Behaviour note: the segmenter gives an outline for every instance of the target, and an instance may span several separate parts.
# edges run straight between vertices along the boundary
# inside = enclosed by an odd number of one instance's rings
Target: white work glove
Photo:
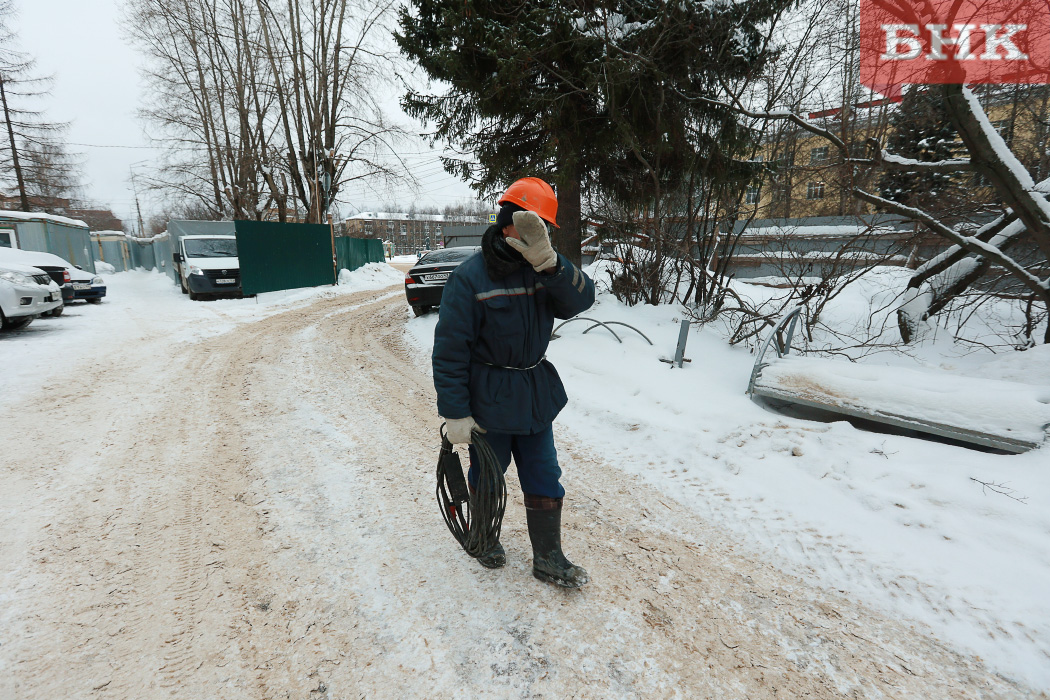
[[[508,237],[504,240],[508,245],[520,252],[529,264],[538,272],[553,268],[557,263],[557,256],[551,245],[546,226],[544,222],[539,215],[531,211],[518,211],[513,214],[514,227],[521,236],[521,240]]]
[[[480,433],[487,432],[479,426],[475,421],[471,415],[461,419],[445,419],[446,427],[446,434],[449,441],[453,444],[470,444],[472,440],[471,432],[476,431]]]

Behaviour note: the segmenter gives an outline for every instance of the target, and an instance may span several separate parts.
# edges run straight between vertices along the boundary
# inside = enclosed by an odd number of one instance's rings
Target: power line
[[[68,142],[68,145],[81,147],[102,148],[131,149],[142,149],[161,150],[160,148],[153,146],[129,145],[99,144],[93,144]]]

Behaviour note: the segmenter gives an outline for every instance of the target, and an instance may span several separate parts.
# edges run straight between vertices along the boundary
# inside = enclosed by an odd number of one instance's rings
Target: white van
[[[231,295],[242,296],[241,283],[236,237],[232,235],[185,235],[178,239],[177,249],[173,254],[176,278],[183,293],[189,295],[191,300],[197,300],[206,295]]]

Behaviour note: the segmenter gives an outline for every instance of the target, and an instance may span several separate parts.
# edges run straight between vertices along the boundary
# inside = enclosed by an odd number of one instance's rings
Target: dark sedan
[[[432,251],[424,254],[408,272],[405,279],[405,287],[407,299],[416,316],[420,316],[428,312],[433,306],[439,306],[444,286],[450,274],[457,266],[476,253],[480,252],[481,248],[476,246],[466,246]]]

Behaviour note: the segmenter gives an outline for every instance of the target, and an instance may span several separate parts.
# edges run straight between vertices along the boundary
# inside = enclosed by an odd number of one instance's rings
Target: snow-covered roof
[[[376,212],[364,211],[345,218],[348,220],[388,220],[407,221],[412,220],[442,222],[447,221],[445,216],[438,214],[411,214],[400,212]]]
[[[40,212],[25,212],[13,210],[0,210],[0,220],[8,219],[12,220],[31,221],[45,221],[75,227],[88,229],[90,227],[83,221],[62,216]]]
[[[790,226],[750,227],[744,229],[744,237],[752,236],[759,237],[763,236],[778,238],[788,236],[800,238],[819,238],[823,237],[836,238],[852,237],[864,234],[883,235],[894,233],[894,229],[886,227],[877,227],[871,228],[865,225],[848,224],[844,225]]]
[[[161,240],[165,240],[169,238],[169,234],[167,230],[151,236],[144,236],[126,235],[127,240],[136,242],[145,245],[151,244],[153,242]]]

